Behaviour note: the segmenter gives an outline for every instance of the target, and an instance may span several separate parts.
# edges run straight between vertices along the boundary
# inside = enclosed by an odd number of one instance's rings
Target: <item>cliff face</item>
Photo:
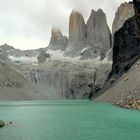
[[[132,17],[127,19],[121,28],[116,32],[115,31],[114,37],[114,41],[113,58],[113,68],[112,73],[115,75],[120,76],[125,72],[130,69],[133,64],[135,63],[138,58],[140,58],[140,17],[139,13],[134,13],[136,14]],[[124,6],[128,7],[132,7],[133,4],[125,4]],[[130,11],[127,13],[133,13],[134,9],[133,10],[130,8]],[[126,9],[125,7],[124,10]],[[129,14],[132,15],[134,14]],[[130,6],[127,6],[128,5]]]
[[[84,19],[82,15],[78,12],[73,10],[71,14],[70,13],[69,26],[69,40],[74,42],[77,41],[84,41],[85,39],[86,31],[86,27]]]
[[[94,65],[90,62],[82,62],[76,63],[61,61],[56,61],[52,60],[54,61],[47,61],[46,63],[39,66],[33,67],[22,67],[21,70],[26,79],[27,79],[37,85],[41,85],[54,99],[86,99],[93,95],[95,91],[100,89],[102,88],[111,68],[111,64],[109,63],[94,64]]]
[[[82,15],[79,13],[73,10],[70,16],[69,27],[69,40],[67,46],[66,45],[65,55],[68,56],[72,57],[81,56],[81,59],[89,59],[99,57],[101,57],[101,59],[104,59],[106,55],[107,51],[109,51],[110,48],[111,50],[111,34],[107,24],[106,17],[105,13],[100,9],[97,12],[93,10],[92,9],[91,14],[88,21],[86,25]]]
[[[114,19],[112,27],[112,32],[114,36],[114,33],[118,31],[124,24],[127,20],[135,15],[135,11],[134,6],[131,2],[131,4],[129,3],[124,2],[126,3],[122,3],[118,9],[115,15],[115,19]]]
[[[108,50],[111,49],[111,34],[109,28],[107,24],[106,17],[105,13],[100,9],[96,12],[93,10],[92,9],[91,14],[88,21],[87,22],[87,44],[91,46],[92,47],[94,51],[93,53],[97,51],[101,57],[102,60],[105,56]]]
[[[65,50],[65,56],[69,56],[74,57],[79,56],[81,51],[85,46],[86,36],[86,26],[83,16],[78,12],[73,10],[71,14],[70,13],[69,24],[69,40]]]

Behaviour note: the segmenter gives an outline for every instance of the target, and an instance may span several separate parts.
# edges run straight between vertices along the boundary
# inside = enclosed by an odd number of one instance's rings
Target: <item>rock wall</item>
[[[127,20],[135,15],[135,11],[133,3],[129,3],[125,2],[121,4],[117,11],[115,15],[115,19],[114,19],[112,27],[112,32],[114,36],[115,33],[116,32],[123,26],[126,21]]]
[[[73,10],[71,14],[70,13],[69,24],[69,40],[65,50],[65,56],[69,56],[74,57],[79,56],[81,51],[85,46],[86,36],[86,26],[83,16],[78,12]]]
[[[128,16],[129,18],[125,22],[121,28],[116,32],[115,31],[114,37],[114,41],[113,58],[113,66],[112,71],[113,75],[120,76],[124,73],[131,68],[132,65],[136,62],[139,57],[140,59],[140,17],[139,13],[134,13],[136,14],[132,17]],[[130,7],[131,8],[127,10],[131,10],[127,13],[132,13],[128,15],[133,15],[133,11],[136,11],[133,9],[132,11],[133,4],[125,4],[124,6],[124,10],[126,10],[125,5],[126,7]]]
[[[111,68],[111,64],[109,63],[100,64],[96,66],[95,65],[91,65],[87,63],[83,64],[75,64],[66,62],[54,61],[49,61],[45,64],[43,64],[38,67],[35,68],[27,67],[22,68],[22,72],[26,78],[27,79],[32,82],[33,82],[38,85],[41,85],[47,92],[48,93],[53,96],[57,99],[86,99],[90,97],[97,90],[101,89],[103,86],[108,74],[109,74]],[[54,94],[58,94],[55,97]]]
[[[69,40],[74,42],[77,41],[83,41],[85,39],[86,31],[86,27],[84,19],[82,15],[78,12],[73,10],[71,14],[70,13],[69,24]]]
[[[95,58],[99,56],[102,58],[100,59],[104,59],[108,50],[111,49],[111,44],[112,46],[111,39],[111,34],[109,28],[107,24],[106,17],[105,13],[100,9],[97,12],[93,10],[92,9],[91,14],[86,25],[83,16],[79,13],[73,10],[70,16],[69,27],[69,40],[65,50],[65,56],[75,57],[77,56],[81,56],[81,59],[88,59]]]
[[[111,34],[109,28],[107,24],[106,17],[105,13],[100,9],[96,12],[93,10],[92,9],[91,14],[87,22],[87,44],[91,46],[92,49],[93,47],[94,52],[91,53],[95,54],[93,53],[99,53],[99,56],[101,56],[101,59],[105,58],[107,52],[111,47],[112,43],[111,45]]]

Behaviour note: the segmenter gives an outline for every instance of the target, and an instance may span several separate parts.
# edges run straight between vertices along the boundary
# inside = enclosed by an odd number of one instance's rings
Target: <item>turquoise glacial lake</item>
[[[119,108],[111,104],[107,103],[99,103],[87,101],[25,101],[13,102],[8,101],[4,102],[0,102],[0,119],[6,122],[13,122],[13,123],[4,127],[0,129],[0,140],[140,140],[140,112],[136,111],[128,110]]]

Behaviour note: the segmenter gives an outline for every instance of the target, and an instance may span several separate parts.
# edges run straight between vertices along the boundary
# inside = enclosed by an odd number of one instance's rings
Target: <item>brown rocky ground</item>
[[[136,110],[140,110],[140,94],[139,96],[137,95],[130,95],[132,96],[127,96],[126,98],[121,101],[117,103],[118,106],[123,108]]]

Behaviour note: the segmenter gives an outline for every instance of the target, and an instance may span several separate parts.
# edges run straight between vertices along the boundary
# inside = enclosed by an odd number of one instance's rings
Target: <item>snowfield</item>
[[[50,58],[46,60],[46,64],[49,59],[49,61],[52,60],[50,61],[56,60],[64,62],[69,62],[77,64],[78,63],[84,63],[95,64],[93,65],[97,64],[108,63],[112,64],[112,61],[109,61],[107,57],[107,55],[105,59],[101,61],[100,58],[100,56],[96,57],[98,58],[90,59],[83,60],[79,59],[81,58],[81,56],[73,57],[74,58],[64,56],[64,51],[58,50],[47,50],[46,53],[49,53],[51,57]],[[25,64],[32,64],[37,65],[38,63],[38,58],[37,60],[38,55],[37,55],[33,57],[29,57],[25,56],[17,57],[10,55],[7,57],[12,61],[16,63]],[[85,50],[89,48],[84,48],[81,52],[85,51]]]
[[[17,57],[10,55],[7,57],[12,61],[17,63],[28,64],[33,63],[31,64],[36,63],[38,62],[37,57],[38,56],[32,57],[31,58],[26,56]]]
[[[83,60],[79,59],[81,58],[81,56],[73,57],[74,58],[69,57],[65,57],[64,55],[64,51],[58,50],[53,51],[55,50],[47,50],[46,53],[49,53],[51,56],[50,60],[56,60],[68,62],[77,63],[82,63],[80,62],[87,63],[92,63],[96,64],[103,63],[108,63],[112,64],[112,61],[109,61],[107,57],[103,60],[101,62],[100,57],[99,55],[98,57],[94,59],[89,59]],[[81,52],[85,51],[87,48],[84,48]]]

